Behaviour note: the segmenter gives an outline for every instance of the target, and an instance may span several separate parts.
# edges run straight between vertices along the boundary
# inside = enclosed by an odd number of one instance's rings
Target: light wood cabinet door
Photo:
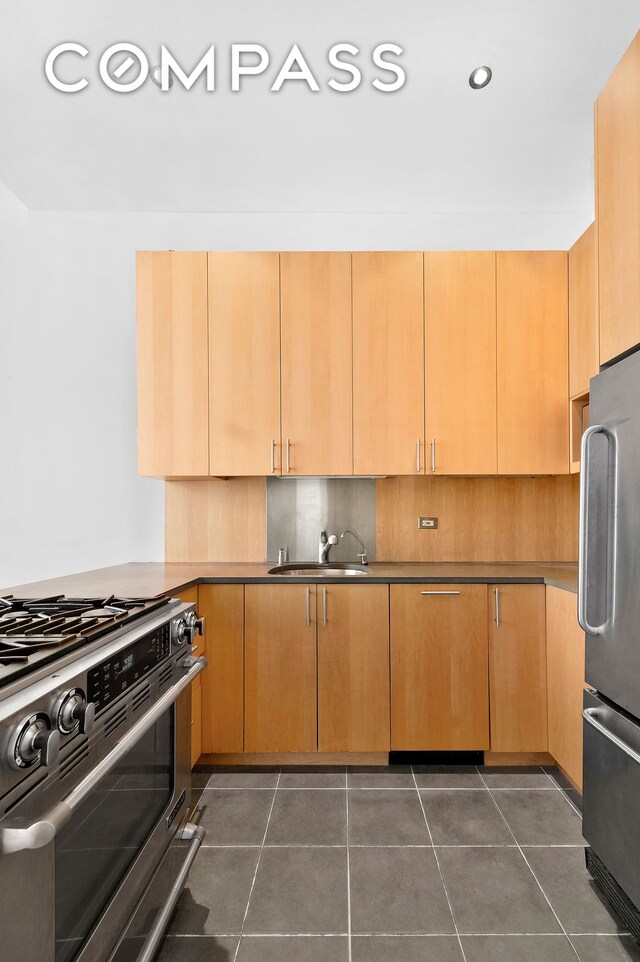
[[[316,587],[312,585],[252,585],[245,586],[245,752],[308,752],[317,750],[316,637]]]
[[[640,342],[640,178],[640,33],[638,33],[602,91],[596,103],[596,202],[598,237],[599,312],[600,330],[600,364],[606,363]]]
[[[228,253],[208,252],[209,351],[209,398],[210,474],[216,476],[246,476],[267,475],[280,471],[280,331],[279,254],[271,252]]]
[[[202,676],[202,752],[207,753],[239,753],[243,752],[244,700],[244,586],[232,584],[210,584],[198,586],[198,615],[206,620],[203,650],[208,660],[208,665]]]
[[[585,638],[577,620],[577,600],[575,594],[550,586],[546,587],[548,718],[549,751],[558,764],[581,791],[582,785],[582,761],[583,737],[582,722],[583,690],[585,686]]]
[[[391,661],[391,750],[483,750],[489,748],[489,719],[487,601],[487,585],[392,585],[390,589]]]
[[[137,256],[137,368],[138,390],[138,471],[140,475],[160,477],[192,477],[207,476],[209,472],[208,401],[208,367],[206,355],[207,331],[207,255],[203,252],[160,252],[138,251]]]
[[[596,226],[594,222],[581,236],[569,251],[568,259],[569,279],[569,397],[574,398],[589,392],[589,381],[599,370],[597,262],[596,237]]]
[[[353,290],[353,395],[354,473],[358,475],[406,475],[424,472],[424,334],[423,311],[423,258],[421,252],[354,252],[352,256]]]
[[[498,426],[498,473],[503,474],[565,474],[569,472],[568,379],[568,300],[567,253],[559,251],[497,252],[497,404]]]
[[[547,683],[545,605],[545,585],[500,585],[489,587],[489,639],[491,750],[495,752],[546,752],[548,747],[547,732]]]
[[[496,375],[496,252],[426,252],[424,256],[426,408],[427,473],[468,475],[497,474]]]
[[[388,589],[387,585],[318,585],[318,750],[324,752],[388,752],[390,747],[389,641],[389,610]]]
[[[283,472],[294,475],[348,475],[353,473],[352,429],[352,323],[351,300],[351,253],[344,252],[282,252],[281,257],[281,312],[282,364],[281,368]]]

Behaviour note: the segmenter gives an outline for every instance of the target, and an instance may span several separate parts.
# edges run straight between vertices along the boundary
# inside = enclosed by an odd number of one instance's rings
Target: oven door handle
[[[160,910],[157,917],[137,958],[136,962],[152,962],[156,957],[163,937],[185,885],[188,874],[206,834],[203,826],[188,822],[179,836],[182,840],[190,842],[188,852],[180,870],[172,885],[166,901]]]
[[[0,831],[0,853],[6,855],[15,852],[44,847],[54,839],[57,833],[70,819],[74,812],[101,780],[126,754],[190,685],[197,675],[201,673],[207,665],[206,657],[195,658],[189,654],[182,662],[182,666],[188,669],[185,675],[156,701],[145,715],[126,732],[117,744],[77,785],[67,797],[52,807],[38,820],[25,827],[1,826]]]

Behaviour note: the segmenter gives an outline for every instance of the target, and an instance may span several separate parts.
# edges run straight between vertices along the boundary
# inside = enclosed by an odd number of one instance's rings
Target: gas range
[[[39,598],[18,598],[11,596],[0,597],[0,688],[9,682],[60,658],[75,649],[88,644],[116,630],[169,604],[170,598],[164,595],[145,598],[102,597],[70,598],[62,594]]]
[[[104,597],[71,598],[58,595],[44,598],[22,598],[6,596],[0,600],[0,810],[8,787],[12,788],[25,772],[54,766],[77,736],[91,736],[96,718],[135,689],[139,682],[172,658],[190,652],[193,635],[203,627],[192,607],[165,595],[144,598]]]
[[[193,655],[193,638],[205,628],[193,604],[173,598],[69,598],[57,596],[37,599],[10,597],[0,600],[0,925],[6,957],[34,962],[102,962],[113,958],[128,925],[132,925],[132,944],[142,960],[153,958],[205,830],[188,822],[191,786],[191,685],[206,666],[206,658]],[[162,877],[159,893],[171,893],[166,907],[152,906],[145,900],[151,878]],[[26,917],[34,878],[47,880],[40,888],[37,920]],[[140,931],[149,932],[141,947]]]

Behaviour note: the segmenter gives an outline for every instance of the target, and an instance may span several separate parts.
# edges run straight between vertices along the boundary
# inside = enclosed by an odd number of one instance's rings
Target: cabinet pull
[[[419,474],[421,470],[421,439],[418,437],[416,445],[416,470]]]
[[[447,595],[449,596],[460,595],[460,590],[428,590],[426,591],[422,591],[419,593],[423,596],[440,596]]]
[[[323,626],[326,627],[327,625],[327,588],[323,586]]]
[[[291,466],[290,461],[290,453],[291,443],[289,438],[287,438],[286,443],[286,473],[290,473]]]
[[[310,589],[308,586],[305,591],[306,597],[306,626],[309,627],[311,622],[310,615]]]
[[[431,452],[431,472],[434,473],[436,469],[436,440],[434,436],[431,440],[431,446],[430,444]]]
[[[275,439],[271,439],[270,461],[271,473],[275,473]]]
[[[496,587],[494,592],[495,598],[495,618],[494,620],[497,628],[501,627],[500,626],[500,609],[499,592],[499,588]]]

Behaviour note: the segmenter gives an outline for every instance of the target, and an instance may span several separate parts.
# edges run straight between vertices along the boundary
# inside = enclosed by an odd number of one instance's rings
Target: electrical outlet
[[[438,517],[428,517],[418,516],[418,529],[437,529],[438,525]]]

